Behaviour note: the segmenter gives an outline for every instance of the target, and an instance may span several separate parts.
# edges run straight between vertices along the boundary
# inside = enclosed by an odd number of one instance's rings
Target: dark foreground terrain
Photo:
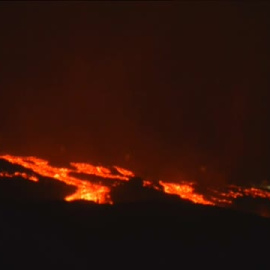
[[[270,220],[263,218],[226,209],[194,205],[183,202],[156,203],[152,202],[144,203],[122,204],[112,206],[104,205],[97,205],[81,202],[68,203],[60,202],[12,202],[5,200],[0,203],[0,240],[1,244],[0,261],[0,269],[115,269],[195,269],[199,268],[232,269],[269,269]]]

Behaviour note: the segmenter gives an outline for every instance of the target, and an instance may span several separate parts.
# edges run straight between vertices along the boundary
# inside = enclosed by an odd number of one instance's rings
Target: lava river
[[[61,167],[56,167],[49,164],[49,161],[31,156],[26,157],[7,155],[2,155],[0,158],[14,164],[22,166],[24,168],[32,171],[32,173],[18,172],[11,173],[4,171],[0,172],[0,178],[5,178],[20,177],[27,180],[37,182],[39,181],[39,177],[48,177],[65,183],[72,186],[76,187],[76,192],[64,198],[67,201],[82,200],[86,200],[101,204],[112,204],[113,202],[110,195],[111,187],[116,185],[121,181],[127,181],[136,175],[132,171],[116,166],[109,168],[101,166],[97,166],[87,163],[81,163],[71,162],[69,168]],[[210,190],[205,194],[197,193],[195,187],[195,183],[190,182],[172,183],[160,180],[158,184],[144,180],[144,187],[153,188],[165,193],[177,195],[182,198],[198,204],[225,206],[232,204],[236,198],[243,197],[261,198],[270,200],[270,190],[252,187],[229,186],[225,190]],[[84,179],[81,175],[87,175],[94,176],[111,181],[111,185],[105,184],[101,181],[99,183]]]

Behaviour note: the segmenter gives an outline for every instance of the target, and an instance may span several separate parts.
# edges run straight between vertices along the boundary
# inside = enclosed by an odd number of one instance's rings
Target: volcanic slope
[[[237,268],[270,269],[268,260],[270,237],[270,219],[264,218],[230,209],[194,204],[174,196],[152,192],[152,199],[145,200],[146,192],[140,201],[131,203],[126,200],[127,195],[115,205],[100,205],[83,201],[66,202],[60,199],[75,191],[71,187],[47,178],[39,177],[39,182],[32,181],[21,181],[22,174],[13,179],[2,179],[0,197],[1,201],[0,206],[0,241],[1,245],[0,260],[0,269],[17,269],[25,267],[39,269],[130,269],[134,268],[147,269],[151,268],[178,269],[192,269],[196,267],[211,268]],[[2,163],[7,169],[32,174],[21,167]],[[122,187],[111,195],[120,198],[121,188],[123,193],[137,187],[134,183],[126,189]],[[41,194],[50,194],[42,197]]]
[[[115,267],[128,269],[133,267],[143,269],[161,267],[168,269],[186,269],[198,266],[203,267],[242,267],[251,267],[255,269],[269,269],[268,259],[270,234],[270,220],[230,210],[189,204],[180,202],[138,203],[111,205],[96,205],[83,202],[39,202],[33,203],[2,201],[0,207],[1,269],[18,269],[23,266],[33,267],[37,269],[49,269],[80,268],[87,269],[98,268],[102,269]]]

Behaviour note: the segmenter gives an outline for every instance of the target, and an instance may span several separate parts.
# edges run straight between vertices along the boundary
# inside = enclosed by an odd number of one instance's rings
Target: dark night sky
[[[0,124],[1,153],[35,155],[59,162],[75,160],[117,164],[134,170],[143,176],[161,178],[168,180],[185,179],[195,179],[203,183],[246,182],[260,182],[265,179],[270,180],[270,128],[269,58],[270,24],[270,5],[266,3],[192,2],[120,2],[86,2],[76,3],[60,2],[0,2],[0,9]]]

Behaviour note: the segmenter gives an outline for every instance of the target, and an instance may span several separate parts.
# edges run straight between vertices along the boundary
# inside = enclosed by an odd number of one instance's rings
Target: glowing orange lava
[[[165,192],[169,194],[175,194],[182,198],[182,199],[186,199],[192,201],[192,202],[207,205],[214,205],[214,203],[207,200],[201,195],[194,192],[194,189],[191,184],[182,184],[168,183],[161,181],[159,181],[160,185],[163,186]]]
[[[34,173],[16,172],[12,173],[4,172],[0,172],[0,177],[7,178],[20,177],[31,181],[38,182],[39,180],[39,176],[48,177],[72,186],[76,187],[76,192],[64,198],[66,201],[81,200],[87,200],[102,204],[107,203],[112,203],[110,196],[111,188],[119,184],[119,181],[129,181],[130,178],[136,176],[132,171],[116,166],[112,166],[111,169],[101,166],[97,166],[87,163],[70,162],[70,168],[61,168],[50,165],[48,161],[32,156],[26,157],[7,155],[2,155],[0,158],[5,160],[13,164],[19,165],[27,169],[29,169]],[[180,198],[185,199],[197,204],[226,206],[232,204],[234,199],[246,196],[254,198],[259,198],[270,199],[270,191],[253,187],[249,188],[246,187],[232,186],[227,187],[225,191],[209,189],[209,194],[200,194],[194,190],[194,183],[190,182],[178,183],[169,183],[165,181],[159,181],[159,185],[149,180],[143,180],[143,186],[147,188],[151,188],[165,193],[178,195]],[[92,175],[100,177],[100,179],[112,179],[112,184],[103,185],[105,184],[101,181],[97,183],[93,183],[89,180],[82,179],[86,175]]]
[[[218,204],[229,204],[233,203],[233,200],[241,197],[248,196],[246,197],[258,198],[269,199],[270,201],[270,192],[268,191],[253,187],[247,188],[248,187],[245,188],[233,185],[230,185],[228,191],[224,192],[220,192],[216,190],[212,190],[215,194],[216,195],[212,197],[214,201]]]
[[[104,178],[108,178],[118,180],[128,180],[128,177],[124,175],[117,175],[112,174],[110,170],[104,167],[98,166],[94,166],[90,164],[82,163],[70,163],[75,169],[65,168],[60,168],[51,166],[48,161],[34,157],[25,157],[6,155],[0,156],[0,158],[8,161],[13,164],[17,164],[22,166],[25,168],[30,169],[34,172],[44,177],[48,177],[53,178],[57,180],[76,187],[77,189],[75,193],[65,198],[65,200],[69,201],[76,200],[86,200],[93,201],[97,203],[112,203],[110,199],[110,188],[106,186],[99,184],[95,184],[85,180],[83,180],[73,176],[70,176],[70,173],[81,173],[98,176]],[[13,176],[22,176],[22,177],[32,181],[37,181],[37,178],[29,177],[23,173],[16,172]],[[122,170],[119,166],[117,171],[121,174],[121,172],[129,172],[126,170]],[[4,173],[2,176],[7,177]]]
[[[122,168],[118,166],[114,166],[114,167],[119,173],[123,175],[127,178],[132,177],[134,177],[134,173],[126,169]]]
[[[21,177],[27,180],[34,181],[34,182],[38,182],[38,178],[36,176],[30,175],[26,173],[22,172],[9,173],[5,172],[0,172],[0,177],[9,178],[17,177]]]

